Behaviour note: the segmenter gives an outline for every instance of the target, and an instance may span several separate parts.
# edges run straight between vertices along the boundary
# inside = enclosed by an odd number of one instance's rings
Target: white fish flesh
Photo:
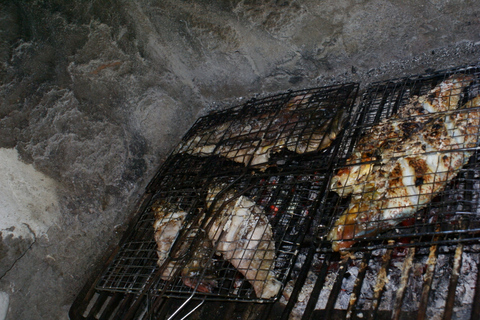
[[[228,193],[219,197],[213,207],[212,215],[207,222],[207,228],[208,237],[212,240],[215,250],[222,255],[224,259],[231,263],[252,285],[257,297],[264,299],[268,299],[277,295],[281,288],[281,284],[275,277],[274,269],[275,263],[275,245],[272,228],[262,208],[245,196],[232,197],[232,193]],[[207,206],[211,205],[218,191],[214,189],[210,193],[207,199]]]
[[[272,153],[285,149],[301,154],[325,149],[335,140],[343,125],[343,112],[339,111],[334,118],[323,119],[308,113],[303,107],[312,95],[303,95],[292,98],[278,113],[262,114],[251,116],[247,115],[242,119],[233,119],[212,127],[193,136],[181,145],[179,152],[199,156],[210,156],[215,155],[227,158],[236,162],[253,166],[266,165]]]
[[[181,235],[180,231],[184,228],[185,220],[187,216],[187,212],[180,209],[176,206],[165,201],[157,200],[151,207],[155,217],[154,228],[154,236],[157,246],[157,254],[158,258],[157,263],[163,270],[160,276],[161,280],[171,280],[180,275],[184,284],[195,289],[200,292],[211,292],[213,288],[217,285],[212,270],[205,270],[207,263],[211,258],[212,247],[210,240],[200,237],[200,242],[193,251],[189,250],[191,243],[185,238],[196,239],[196,230],[192,229],[188,233],[184,233],[182,239],[178,239]],[[186,252],[188,256],[186,263],[183,256]],[[177,247],[173,249],[175,242]]]
[[[330,188],[343,197],[351,195],[350,204],[337,220],[326,238],[332,241],[332,249],[336,251],[351,247],[359,238],[370,237],[392,228],[424,207],[456,176],[458,172],[468,161],[473,152],[472,148],[477,147],[480,119],[480,95],[459,107],[463,89],[473,80],[469,75],[457,75],[447,79],[423,96],[412,98],[409,103],[400,108],[397,114],[368,130],[358,143],[352,155],[332,179]]]
[[[154,226],[154,238],[157,244],[157,253],[158,259],[157,264],[161,267],[165,264],[175,241],[187,215],[187,212],[181,210],[175,206],[165,201],[158,200],[151,206],[151,210],[153,211],[155,219]],[[160,277],[164,280],[169,280],[177,269],[177,265],[176,261],[170,261],[165,267]]]
[[[184,284],[201,292],[210,292],[216,285],[215,279],[207,273],[201,273],[211,258],[212,250],[222,255],[224,259],[232,264],[251,284],[257,297],[264,299],[269,299],[277,295],[282,285],[276,278],[273,270],[275,265],[275,245],[272,228],[262,208],[245,196],[234,198],[232,194],[228,193],[215,201],[212,213],[205,222],[205,216],[200,218],[199,225],[203,223],[206,227],[206,237],[199,237],[201,242],[191,254],[187,263],[180,272]],[[177,239],[184,224],[187,213],[173,205],[163,201],[157,201],[152,207],[156,219],[154,225],[158,259],[157,264],[165,269],[160,276],[164,280],[172,280],[177,274],[184,260],[167,260],[172,251],[175,241],[184,241],[177,246],[182,246],[185,239]],[[210,190],[207,199],[207,207],[209,207],[221,189],[217,187]],[[189,237],[195,238],[195,230]]]

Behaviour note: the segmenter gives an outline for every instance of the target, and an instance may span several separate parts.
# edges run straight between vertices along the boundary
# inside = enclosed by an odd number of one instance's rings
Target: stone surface
[[[4,292],[0,292],[0,320],[4,320],[6,317],[8,309],[9,302],[9,298],[8,294]]]
[[[55,181],[34,169],[32,165],[28,165],[18,160],[18,154],[15,149],[0,149],[0,265],[0,277],[4,276],[16,261],[35,243],[36,239],[45,235],[50,227],[57,223],[60,215]]]
[[[14,177],[45,175],[44,181],[24,180],[23,188],[42,190],[46,181],[55,186],[56,209],[49,212],[48,230],[15,236],[5,227],[0,244],[0,268],[7,271],[0,279],[3,307],[8,304],[8,319],[65,319],[73,299],[97,265],[101,264],[103,253],[118,241],[126,219],[135,206],[145,186],[168,153],[198,116],[210,110],[226,107],[257,95],[261,96],[281,91],[360,80],[363,86],[374,81],[420,73],[428,69],[441,69],[478,62],[480,55],[480,7],[472,0],[391,1],[381,0],[228,0],[213,1],[199,0],[96,0],[76,1],[56,0],[0,1],[0,148],[10,154],[17,152],[22,162]],[[1,199],[9,204],[20,203],[28,207],[28,200],[16,202],[12,195]],[[22,217],[34,214],[36,208],[23,212]],[[5,175],[11,167],[0,170]]]

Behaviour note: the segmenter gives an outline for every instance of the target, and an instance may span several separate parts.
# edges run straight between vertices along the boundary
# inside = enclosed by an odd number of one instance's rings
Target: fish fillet
[[[311,95],[303,95],[292,98],[278,113],[267,113],[251,116],[247,115],[243,118],[233,119],[212,127],[207,131],[203,131],[187,140],[182,146],[179,152],[199,156],[207,156],[218,155],[242,164],[251,166],[266,165],[272,153],[285,149],[301,154],[324,149],[330,146],[343,126],[343,112],[338,112],[334,118],[324,119],[315,114],[310,114],[300,107],[309,101]]]
[[[275,263],[275,243],[273,239],[273,232],[267,217],[263,214],[263,209],[245,196],[233,197],[230,193],[220,197],[214,206],[213,215],[208,222],[208,236],[212,241],[216,251],[222,254],[223,258],[232,264],[252,285],[257,297],[264,299],[268,299],[276,296],[281,288],[281,283],[276,279],[273,271]],[[219,189],[210,191],[207,201],[210,206]]]
[[[158,259],[157,264],[161,267],[165,264],[174,243],[184,222],[187,212],[181,210],[175,206],[165,201],[156,201],[151,208],[155,216],[154,229],[154,238],[157,244],[157,253]],[[174,273],[178,268],[176,261],[170,261],[165,267],[161,275],[162,280],[169,280]]]
[[[217,282],[208,273],[202,272],[211,257],[210,253],[214,250],[222,255],[224,259],[232,264],[252,285],[257,297],[264,299],[268,299],[276,296],[281,288],[281,283],[276,279],[273,271],[275,263],[275,245],[272,228],[262,209],[244,195],[233,199],[231,194],[226,194],[218,199],[213,208],[212,215],[204,222],[207,227],[206,237],[199,237],[201,242],[189,256],[189,260],[180,272],[183,282],[188,286],[202,292],[210,292]],[[183,239],[177,239],[184,223],[187,213],[164,201],[157,201],[152,207],[155,217],[154,228],[158,259],[157,264],[165,269],[160,276],[164,280],[171,280],[184,262],[180,260],[172,260],[167,263],[167,259],[171,253],[175,241],[180,241],[179,246],[187,242]],[[222,188],[218,187],[210,190],[207,200],[207,208],[211,205],[216,195],[220,192]],[[196,234],[189,234],[193,239]],[[204,221],[202,217],[199,224]]]
[[[394,115],[368,130],[358,143],[352,155],[347,161],[346,166],[338,171],[331,181],[331,189],[343,197],[351,195],[350,205],[340,216],[326,238],[332,241],[332,248],[336,251],[353,246],[356,238],[369,237],[392,228],[405,219],[413,216],[415,212],[426,206],[457,174],[460,168],[467,163],[473,151],[464,149],[476,147],[479,133],[480,111],[472,108],[480,107],[480,95],[459,108],[462,91],[473,79],[468,75],[457,75],[445,80],[425,95],[413,98]]]
[[[187,232],[181,235],[180,232],[184,226],[185,220],[187,213],[176,206],[166,201],[159,200],[154,203],[151,208],[155,216],[154,229],[154,236],[157,246],[158,265],[164,268],[160,277],[163,280],[172,280],[179,273],[184,284],[195,289],[200,292],[211,292],[213,288],[217,285],[213,270],[210,269],[208,262],[211,258],[212,249],[212,245],[210,240],[203,237],[196,237],[197,230],[191,229]],[[199,244],[191,247],[192,243],[188,241],[198,238]],[[182,257],[186,253],[188,256],[187,261]],[[178,242],[175,249],[173,248],[174,242]],[[167,262],[168,257],[172,259]],[[193,252],[189,248],[194,248]]]

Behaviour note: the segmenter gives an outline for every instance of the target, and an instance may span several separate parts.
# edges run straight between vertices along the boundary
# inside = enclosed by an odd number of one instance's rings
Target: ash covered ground
[[[478,62],[480,55],[480,8],[471,1],[409,1],[405,2],[348,0],[342,1],[231,1],[146,1],[98,0],[76,1],[57,0],[15,1],[0,2],[0,147],[8,168],[1,167],[2,189],[16,192],[4,192],[0,202],[11,207],[4,215],[14,215],[15,219],[2,219],[0,245],[0,320],[6,312],[6,319],[68,319],[67,312],[76,295],[87,279],[101,263],[104,253],[118,242],[128,216],[132,212],[146,185],[168,153],[198,116],[210,110],[227,107],[253,97],[282,91],[355,81],[366,83]]]

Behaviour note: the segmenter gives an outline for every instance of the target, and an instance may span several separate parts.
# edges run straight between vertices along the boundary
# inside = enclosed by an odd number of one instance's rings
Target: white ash
[[[455,294],[455,304],[454,308],[453,319],[464,319],[466,315],[470,315],[473,299],[475,292],[475,285],[478,271],[477,266],[479,259],[478,255],[470,252],[463,252],[459,279]],[[437,261],[435,273],[435,277],[432,284],[432,293],[429,302],[427,312],[427,318],[432,320],[441,319],[443,316],[450,280],[452,273],[453,258],[453,254],[439,254]]]
[[[439,254],[437,259],[435,273],[435,277],[432,284],[432,291],[430,297],[429,303],[429,307],[427,310],[427,318],[434,320],[443,318],[443,311],[445,304],[448,292],[449,281],[451,273],[451,268],[449,264],[449,256],[443,254]]]
[[[369,310],[372,306],[376,282],[377,282],[377,276],[381,267],[382,262],[381,257],[386,253],[386,249],[379,250],[372,251],[372,257],[370,260],[369,264],[362,287],[361,293],[360,294],[356,305],[358,309],[365,310]]]
[[[359,271],[359,267],[361,260],[353,260],[352,264],[354,264],[346,271],[348,275],[347,277],[343,279],[342,284],[342,288],[340,292],[339,296],[335,305],[335,309],[347,309],[355,283]]]
[[[414,311],[418,310],[420,302],[423,287],[424,277],[427,262],[428,258],[428,250],[427,253],[423,255],[415,257],[416,258],[413,263],[409,274],[409,278],[406,290],[402,307],[402,311]]]
[[[466,246],[462,256],[462,262],[458,284],[456,289],[453,319],[469,319],[474,297],[476,280],[478,272],[479,254],[480,245]],[[439,246],[437,260],[435,264],[435,272],[429,297],[426,318],[434,320],[439,319],[443,317],[453,265],[455,250],[456,246]],[[418,310],[423,287],[429,248],[417,248],[408,275],[408,280],[401,308],[403,312],[414,312]],[[407,249],[397,248],[393,251],[387,271],[387,275],[379,307],[379,311],[389,311],[393,310],[397,292],[400,282]],[[383,262],[383,256],[388,250],[382,249],[373,251],[365,276],[360,295],[356,304],[356,309],[366,311],[372,309],[374,305],[373,301],[379,273]],[[346,275],[342,282],[342,286],[335,304],[335,310],[346,310],[348,306],[361,263],[362,254],[357,254],[347,266]],[[318,278],[318,272],[310,271],[289,319],[301,319],[311,293]],[[340,262],[331,262],[329,270],[315,307],[316,311],[325,309],[329,296],[338,274]],[[284,292],[289,296],[293,289],[294,281],[292,280],[287,285]],[[322,262],[321,260],[313,264],[318,269]],[[283,297],[281,302],[286,304],[287,300]]]
[[[314,286],[317,279],[317,275],[310,271],[307,276],[307,278],[298,297],[297,301],[290,315],[289,320],[300,320],[304,313],[310,296]],[[290,296],[293,290],[295,284],[295,280],[290,280],[287,284],[284,290],[284,296],[281,297],[280,303],[286,305],[288,301],[285,296]]]
[[[472,254],[468,252],[464,252],[462,259],[462,266],[460,272],[460,276],[458,284],[456,290],[456,300],[454,308],[454,319],[464,319],[469,317],[473,303],[475,293],[475,289],[476,281],[478,274],[478,267],[479,259],[478,254]]]

